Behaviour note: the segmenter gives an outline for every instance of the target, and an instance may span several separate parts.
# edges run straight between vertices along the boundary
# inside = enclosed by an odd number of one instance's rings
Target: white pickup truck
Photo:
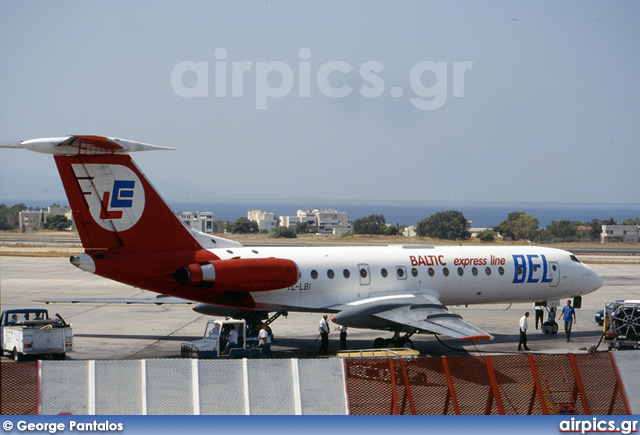
[[[10,309],[3,311],[0,320],[2,347],[2,353],[9,352],[15,361],[21,360],[28,356],[50,356],[54,359],[65,360],[66,352],[73,351],[73,336],[71,326],[64,321],[58,313],[55,319],[50,319],[47,309]]]

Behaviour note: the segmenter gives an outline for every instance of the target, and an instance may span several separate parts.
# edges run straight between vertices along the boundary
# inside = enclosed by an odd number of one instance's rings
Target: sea
[[[470,202],[465,203],[445,202],[419,202],[343,200],[293,201],[265,200],[252,200],[190,201],[168,201],[171,208],[175,211],[213,211],[215,220],[234,221],[240,217],[246,217],[249,210],[256,209],[273,213],[277,216],[295,216],[298,209],[336,209],[347,212],[351,221],[374,214],[384,215],[387,224],[411,226],[439,211],[456,210],[462,212],[467,220],[471,221],[471,228],[489,228],[498,225],[507,219],[508,214],[515,211],[522,211],[537,218],[542,229],[554,221],[561,220],[577,221],[586,223],[594,219],[606,219],[613,218],[617,224],[628,218],[640,217],[640,203],[636,204],[520,203],[492,203]]]

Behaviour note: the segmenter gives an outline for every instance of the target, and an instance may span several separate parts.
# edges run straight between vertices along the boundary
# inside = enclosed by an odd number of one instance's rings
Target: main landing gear
[[[379,349],[382,348],[401,348],[414,349],[413,343],[410,339],[411,336],[417,332],[418,332],[418,328],[411,328],[411,330],[401,337],[399,329],[394,331],[394,336],[389,339],[385,339],[381,337],[376,338],[373,343],[373,348]]]

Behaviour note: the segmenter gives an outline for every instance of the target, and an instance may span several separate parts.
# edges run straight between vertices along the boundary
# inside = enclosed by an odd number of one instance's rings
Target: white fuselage
[[[257,309],[273,310],[314,311],[339,307],[355,301],[409,294],[426,294],[434,296],[446,305],[541,301],[581,295],[594,291],[602,285],[602,278],[566,251],[548,248],[527,246],[436,247],[420,245],[392,245],[386,246],[338,247],[248,247],[212,250],[220,259],[277,257],[290,259],[296,263],[301,277],[295,285],[284,289],[252,293]]]

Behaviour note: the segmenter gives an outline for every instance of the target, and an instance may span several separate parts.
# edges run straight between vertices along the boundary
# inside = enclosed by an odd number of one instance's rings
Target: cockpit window
[[[574,255],[570,255],[571,260],[575,262],[580,263],[580,262],[576,256]]]

